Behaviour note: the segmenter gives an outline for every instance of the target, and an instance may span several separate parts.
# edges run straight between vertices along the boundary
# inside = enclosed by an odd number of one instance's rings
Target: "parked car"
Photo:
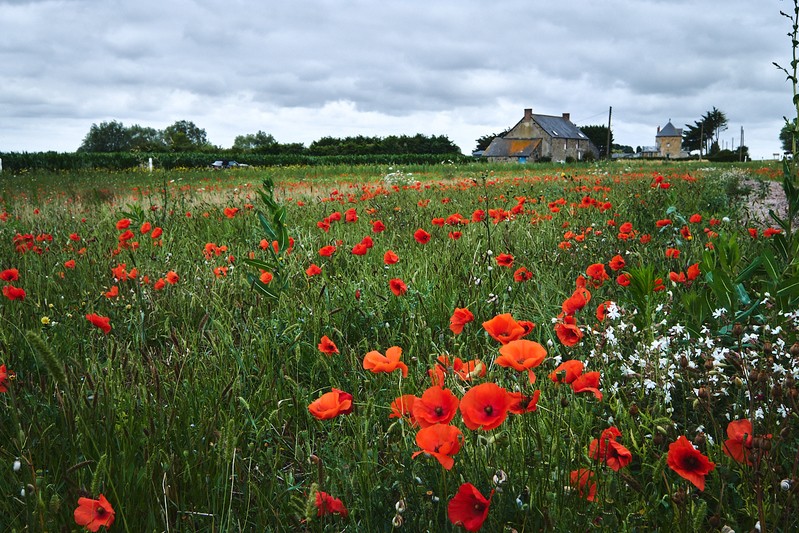
[[[212,163],[211,167],[216,170],[233,168],[242,167],[248,167],[249,165],[228,160],[217,160]]]

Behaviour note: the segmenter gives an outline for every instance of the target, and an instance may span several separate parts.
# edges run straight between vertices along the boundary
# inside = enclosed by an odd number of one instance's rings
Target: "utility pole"
[[[612,106],[609,106],[608,125],[607,139],[606,146],[606,156],[609,160],[611,157],[611,124],[612,110]]]
[[[740,136],[739,161],[743,161],[743,157],[744,137],[744,128],[745,127],[741,126]]]
[[[702,160],[703,153],[704,139],[704,119],[701,124],[700,135],[700,149],[699,147],[700,153],[700,158],[698,159]]]

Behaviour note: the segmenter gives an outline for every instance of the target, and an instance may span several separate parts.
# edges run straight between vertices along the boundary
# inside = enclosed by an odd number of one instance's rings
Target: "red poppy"
[[[609,307],[614,303],[609,300],[598,305],[596,311],[596,317],[601,323],[606,318]]]
[[[496,428],[504,422],[507,417],[509,407],[512,399],[508,395],[506,390],[491,382],[487,382],[471,388],[465,393],[460,403],[460,408],[464,424],[470,429],[474,430],[478,429],[489,430]]]
[[[689,222],[692,223],[701,223],[702,221],[702,216],[699,214],[694,214],[689,218]]]
[[[9,375],[9,373],[5,364],[1,364],[0,367],[0,393],[4,393],[8,391],[7,386]]]
[[[155,283],[153,287],[156,291],[162,290],[165,287],[166,283],[163,278],[159,278]]]
[[[118,286],[114,285],[107,291],[104,294],[106,298],[110,298],[117,297],[119,294],[119,290]]]
[[[611,427],[603,431],[599,439],[592,440],[589,447],[589,455],[592,459],[606,463],[612,470],[617,471],[626,466],[632,461],[632,453],[624,446],[615,440],[621,436],[621,432],[615,427]]]
[[[318,345],[318,349],[323,353],[327,355],[331,355],[339,352],[339,351],[336,345],[328,336],[324,335],[320,340]]]
[[[504,367],[509,367],[519,371],[527,371],[530,384],[535,383],[536,377],[532,369],[540,365],[544,360],[547,354],[546,349],[540,344],[536,342],[524,339],[519,339],[511,342],[504,345],[499,349],[500,355],[495,361],[497,365]]]
[[[572,315],[586,306],[591,298],[591,294],[585,287],[578,287],[569,298],[564,301],[562,305],[562,310],[565,315]]]
[[[426,244],[430,241],[431,235],[423,229],[419,228],[414,233],[414,238],[418,243],[422,244]]]
[[[752,423],[748,419],[730,421],[726,429],[728,438],[724,443],[724,453],[739,463],[744,463],[751,466],[752,464],[750,453],[753,447],[754,440]]]
[[[685,273],[678,273],[671,271],[669,274],[669,278],[672,282],[677,283],[681,283],[683,284],[687,282],[687,279]]]
[[[485,211],[481,209],[477,209],[472,213],[471,220],[473,222],[480,222],[484,220],[486,215]]]
[[[85,314],[85,318],[93,325],[100,329],[106,334],[110,332],[112,328],[110,324],[110,318],[91,313],[86,315]]]
[[[145,222],[141,225],[140,230],[140,234],[145,234],[149,233],[152,228],[152,226],[150,222]]]
[[[580,374],[571,384],[574,393],[589,392],[593,393],[597,400],[601,401],[603,397],[602,391],[599,391],[600,373],[597,371]]]
[[[324,394],[308,406],[309,412],[315,417],[320,420],[325,420],[334,418],[340,415],[350,414],[354,408],[352,395],[335,388],[329,392]]]
[[[355,208],[351,208],[346,210],[344,215],[345,217],[345,222],[350,223],[352,223],[357,222],[358,218],[357,212]]]
[[[223,211],[224,215],[228,218],[231,219],[235,217],[239,210],[238,208],[225,207]]]
[[[528,281],[533,278],[533,274],[525,267],[519,267],[514,273],[514,282],[523,282]]]
[[[458,231],[452,231],[448,232],[448,237],[453,240],[458,240],[462,237],[462,232]]]
[[[570,315],[565,315],[554,327],[556,334],[558,338],[564,346],[570,347],[579,343],[583,336],[582,332],[576,324],[576,319]]]
[[[306,274],[308,277],[312,277],[322,273],[322,271],[320,267],[315,264],[311,264],[306,270]]]
[[[408,372],[408,368],[406,364],[401,362],[400,358],[402,354],[402,348],[395,346],[391,346],[386,352],[385,356],[376,351],[371,351],[366,354],[363,361],[363,365],[364,369],[369,370],[374,373],[390,373],[398,369],[402,371],[403,377],[407,377]]]
[[[715,468],[715,463],[712,462],[698,450],[694,446],[686,437],[681,435],[676,441],[670,444],[667,459],[668,466],[680,476],[694,484],[698,489],[703,491],[705,486],[705,476]]]
[[[113,508],[106,498],[101,494],[97,500],[83,497],[78,499],[78,506],[73,513],[76,524],[83,527],[92,532],[97,532],[101,526],[107,529],[111,527],[115,519],[115,512]]]
[[[623,273],[618,276],[617,275],[616,281],[620,286],[625,287],[629,286],[631,282],[631,278],[629,274],[625,273]]]
[[[620,270],[624,268],[626,264],[625,260],[619,255],[615,255],[609,262],[609,265],[612,270],[616,271]]]
[[[419,424],[423,427],[427,427],[437,423],[448,424],[455,416],[458,408],[459,402],[458,398],[448,389],[444,389],[439,385],[434,385],[425,390],[421,396],[414,401],[412,409],[414,417]]]
[[[387,265],[391,265],[397,263],[399,260],[399,256],[398,258],[397,254],[390,250],[388,250],[384,255],[384,263]]]
[[[550,380],[556,383],[561,383],[570,384],[576,380],[582,373],[584,369],[584,364],[578,360],[567,360],[559,365],[549,376]]]
[[[14,268],[3,270],[0,274],[0,280],[8,282],[15,281],[19,280],[19,273],[18,269]]]
[[[528,333],[525,327],[514,319],[510,313],[504,313],[496,316],[490,320],[482,323],[483,327],[491,337],[503,344],[519,339]]]
[[[459,358],[455,358],[453,365],[453,370],[458,377],[465,381],[470,381],[472,378],[485,376],[486,372],[486,367],[481,360],[475,359],[464,362]]]
[[[667,248],[665,252],[666,259],[667,258],[675,259],[679,258],[680,254],[680,250],[673,248]]]
[[[594,501],[596,492],[595,473],[588,469],[581,468],[570,472],[570,484],[572,488],[577,490],[579,496],[589,501]]]
[[[316,491],[315,504],[317,508],[317,516],[320,517],[332,514],[337,514],[346,518],[348,515],[348,511],[341,500],[333,497],[328,493],[321,491]]]
[[[368,252],[368,247],[362,243],[357,243],[352,249],[351,251],[353,255],[357,255],[362,256],[366,255]]]
[[[501,253],[496,257],[496,261],[497,265],[504,267],[508,267],[508,268],[512,266],[515,258],[511,255],[506,253]]]
[[[402,280],[398,278],[394,278],[389,281],[389,287],[392,293],[396,296],[401,296],[407,292],[407,286]]]
[[[414,416],[413,411],[413,407],[417,397],[411,394],[407,394],[399,397],[394,400],[391,405],[391,414],[389,414],[389,418],[398,418],[407,420],[413,428],[419,425]]]
[[[686,272],[687,278],[690,282],[691,281],[695,280],[701,273],[698,263],[694,263],[688,267]]]
[[[374,243],[373,239],[369,236],[364,236],[361,241],[361,244],[367,248],[367,249],[371,249],[374,245]]]
[[[602,285],[609,277],[605,269],[604,264],[600,263],[596,263],[589,266],[586,270],[586,274],[592,281],[593,287],[598,287]]]
[[[372,232],[376,233],[380,233],[386,229],[385,226],[382,221],[378,220],[377,220],[372,223]]]
[[[131,220],[126,218],[124,219],[120,219],[116,224],[116,229],[122,231],[120,230],[125,230],[129,228],[131,224]]]
[[[272,281],[274,277],[273,274],[267,271],[261,271],[261,273],[259,277],[259,281],[264,284],[268,284]],[[166,281],[169,281],[168,277]]]
[[[10,285],[8,285],[3,287],[2,292],[3,295],[10,300],[25,300],[26,293],[24,289]]]
[[[519,392],[509,392],[508,395],[510,403],[508,409],[510,413],[520,415],[529,412],[535,412],[537,409],[537,405],[541,392],[540,390],[536,390],[531,397]]]
[[[669,219],[663,219],[656,221],[656,227],[661,228],[665,227],[672,224],[672,221]]]
[[[413,453],[411,458],[415,458],[421,454],[435,457],[446,470],[450,470],[454,464],[453,455],[457,454],[461,447],[463,436],[461,430],[454,426],[437,423],[423,428],[418,431],[416,437],[416,443],[422,450]]]
[[[337,248],[331,245],[327,245],[321,248],[320,248],[318,252],[320,256],[326,257],[330,257],[331,256],[335,253],[336,249]]]
[[[466,324],[474,320],[474,314],[466,308],[456,308],[453,313],[450,319],[450,330],[456,335],[461,333],[465,325]]]
[[[488,515],[490,503],[494,492],[493,489],[487,499],[470,483],[465,483],[460,486],[457,494],[448,502],[448,518],[456,526],[461,525],[468,531],[472,532],[477,531],[481,528]]]
[[[163,233],[163,232],[162,228],[158,227],[157,227],[152,230],[152,231],[150,235],[152,239],[156,239],[160,237]]]

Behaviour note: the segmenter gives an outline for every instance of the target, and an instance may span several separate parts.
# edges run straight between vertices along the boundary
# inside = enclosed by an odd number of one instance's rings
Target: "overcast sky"
[[[769,158],[781,149],[778,137],[784,116],[793,116],[790,86],[772,63],[790,64],[789,21],[778,13],[794,9],[786,0],[474,0],[301,0],[261,2],[238,0],[52,0],[38,1],[0,0],[0,152],[77,150],[92,124],[113,120],[161,129],[179,120],[189,120],[206,130],[210,143],[229,148],[237,135],[266,131],[282,143],[309,143],[324,136],[446,135],[466,153],[474,149],[478,137],[514,126],[528,106],[536,113],[558,115],[568,111],[576,125],[606,124],[611,105],[615,142],[635,146],[655,145],[656,129],[671,119],[676,128],[691,124],[714,106],[726,113],[730,128],[721,137],[728,146],[739,146],[741,126],[754,159]]]

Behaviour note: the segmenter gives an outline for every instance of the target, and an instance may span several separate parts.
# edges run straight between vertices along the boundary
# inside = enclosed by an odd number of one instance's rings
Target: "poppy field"
[[[787,531],[799,529],[799,388],[799,240],[792,229],[799,202],[789,169],[773,164],[642,163],[533,166],[330,167],[259,170],[4,175],[0,219],[0,398],[1,530],[36,531],[586,531],[590,530]],[[783,179],[788,215],[751,219],[758,182]]]

